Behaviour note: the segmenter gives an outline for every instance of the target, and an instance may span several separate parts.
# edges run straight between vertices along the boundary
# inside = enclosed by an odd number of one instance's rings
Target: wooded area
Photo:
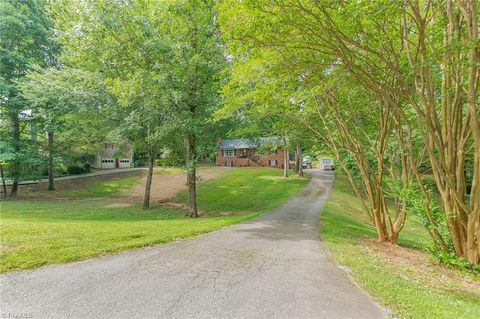
[[[376,228],[378,241],[396,244],[407,218],[415,218],[430,233],[434,255],[464,258],[471,264],[480,264],[480,145],[478,0],[337,1],[319,0],[178,0],[174,1],[56,0],[1,0],[0,38],[1,42],[1,127],[0,162],[3,175],[13,181],[9,196],[16,197],[19,182],[46,170],[50,179],[49,189],[54,189],[54,174],[60,163],[78,163],[80,157],[107,138],[127,138],[146,155],[149,170],[143,207],[149,208],[150,183],[155,159],[167,148],[177,155],[178,164],[185,165],[190,198],[190,216],[196,217],[196,167],[200,159],[213,154],[216,138],[233,131],[239,134],[275,134],[288,137],[291,149],[306,145],[318,147],[326,154],[332,155],[349,180],[367,215]]]

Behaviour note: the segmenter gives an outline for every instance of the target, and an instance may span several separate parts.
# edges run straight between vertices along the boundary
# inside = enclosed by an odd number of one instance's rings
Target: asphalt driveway
[[[330,173],[312,170],[313,179],[305,189],[280,207],[253,220],[187,240],[64,265],[50,266],[35,270],[4,274],[1,280],[1,317],[6,318],[21,315],[25,318],[329,318],[385,318],[385,312],[368,296],[353,285],[346,274],[334,265],[320,241],[318,233],[318,222],[319,212],[327,196],[334,178]]]

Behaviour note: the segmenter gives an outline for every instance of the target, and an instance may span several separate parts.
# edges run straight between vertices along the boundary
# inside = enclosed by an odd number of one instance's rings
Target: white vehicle
[[[302,160],[302,168],[312,168],[312,164],[311,157],[309,156],[305,156]]]
[[[331,171],[335,169],[333,159],[329,158],[321,158],[320,161],[320,169],[328,171]]]

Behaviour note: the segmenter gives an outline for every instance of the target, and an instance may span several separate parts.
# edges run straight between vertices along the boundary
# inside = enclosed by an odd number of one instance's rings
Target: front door
[[[115,168],[119,168],[119,160],[117,157],[115,160]]]

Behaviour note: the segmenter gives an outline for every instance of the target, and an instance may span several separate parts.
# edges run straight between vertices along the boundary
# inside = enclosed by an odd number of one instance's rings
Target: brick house
[[[256,139],[254,143],[252,140],[244,138],[226,139],[222,140],[218,143],[216,155],[216,166],[241,167],[271,167],[284,168],[285,151],[284,150],[287,144],[286,138],[276,137],[265,137]]]

